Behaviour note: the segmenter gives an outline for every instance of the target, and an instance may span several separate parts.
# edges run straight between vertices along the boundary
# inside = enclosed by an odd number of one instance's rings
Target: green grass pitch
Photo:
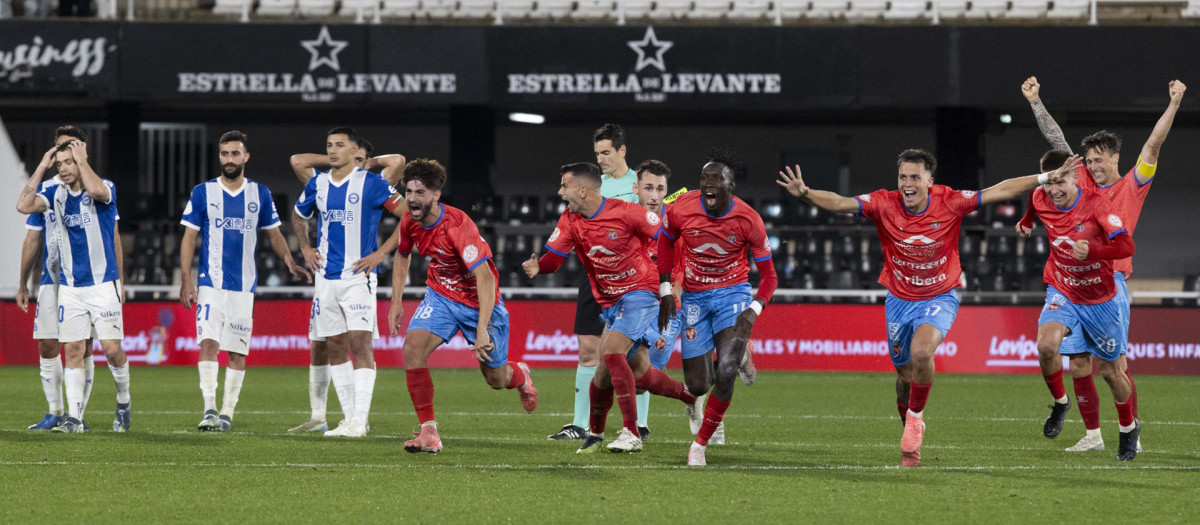
[[[1024,522],[1036,519],[1075,522],[1196,522],[1200,517],[1200,377],[1138,376],[1145,451],[1131,463],[1118,463],[1115,412],[1101,379],[1103,430],[1107,451],[1065,453],[1084,432],[1074,408],[1058,440],[1041,437],[1048,395],[1039,376],[939,375],[926,410],[927,429],[921,467],[901,470],[892,374],[762,372],[753,388],[739,385],[726,420],[728,445],[708,447],[708,468],[684,467],[690,435],[680,402],[659,398],[651,400],[651,439],[639,455],[575,455],[579,442],[551,442],[544,438],[570,420],[574,370],[534,370],[542,404],[534,414],[524,413],[513,391],[491,391],[474,370],[433,370],[442,454],[406,454],[401,445],[416,425],[401,369],[379,370],[369,437],[359,439],[288,435],[285,430],[308,417],[307,369],[249,369],[231,434],[201,434],[195,430],[202,408],[195,368],[132,370],[133,431],[123,435],[111,432],[114,391],[108,370],[99,366],[87,419],[93,432],[80,435],[55,435],[23,429],[40,419],[46,408],[34,367],[0,367],[0,475],[6,523],[23,523],[66,517],[87,522],[323,522],[334,521],[536,523],[560,520],[583,523],[790,522]],[[615,407],[609,418],[609,438],[614,437],[621,420]],[[330,418],[340,411],[331,388]]]

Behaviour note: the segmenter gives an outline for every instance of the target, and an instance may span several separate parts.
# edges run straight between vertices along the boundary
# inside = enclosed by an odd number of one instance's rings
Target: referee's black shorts
[[[585,335],[600,336],[604,328],[604,323],[600,318],[601,308],[594,297],[590,283],[586,273],[583,273],[577,296],[577,304],[574,325],[574,333],[578,335]]]

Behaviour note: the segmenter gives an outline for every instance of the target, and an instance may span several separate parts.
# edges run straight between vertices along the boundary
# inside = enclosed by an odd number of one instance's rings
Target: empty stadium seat
[[[1013,0],[1009,9],[1005,14],[1006,18],[1026,19],[1042,17],[1047,14],[1048,2],[1044,0]]]
[[[994,19],[1003,16],[1008,6],[1007,0],[972,0],[969,8],[964,15],[968,18],[985,18]]]
[[[255,14],[262,16],[291,16],[296,12],[297,6],[297,0],[260,0],[259,6]]]
[[[461,0],[452,14],[452,18],[469,19],[482,19],[494,17],[495,1],[491,0]]]
[[[335,0],[298,0],[297,7],[297,11],[299,15],[316,17],[327,16],[333,14],[335,6]]]
[[[419,9],[419,0],[382,0],[381,16],[391,18],[413,18]]]
[[[417,14],[431,18],[442,19],[450,18],[455,8],[456,4],[456,0],[422,0],[420,9]]]
[[[616,11],[616,6],[614,2],[610,0],[580,0],[577,5],[574,11],[570,13],[570,18],[585,19],[601,19],[615,17]]]
[[[503,18],[508,19],[510,18],[515,19],[526,18],[530,17],[535,8],[535,4],[534,0],[498,0],[497,4]]]
[[[885,19],[898,20],[910,20],[925,17],[928,10],[928,4],[926,0],[893,0],[889,8],[883,15]]]
[[[561,19],[569,16],[573,7],[573,0],[538,0],[535,10],[530,15],[535,18],[546,18]]]
[[[627,0],[623,2],[624,15],[628,19],[643,19],[648,18],[653,7],[653,0]],[[622,7],[622,2],[618,2],[618,9]]]
[[[338,10],[338,15],[344,17],[357,17],[359,13],[359,7],[361,4],[362,14],[365,18],[374,17],[376,9],[380,9],[379,0],[342,0],[341,4]]]
[[[1186,17],[1200,17],[1200,0],[1188,0],[1186,5],[1181,12],[1181,16]]]
[[[252,12],[253,0],[216,0],[212,12],[215,15],[232,15],[239,16],[243,13],[243,9],[249,9],[245,12]]]
[[[714,19],[723,17],[730,11],[730,0],[695,0],[694,6],[687,16],[694,19]]]
[[[728,18],[733,19],[748,20],[765,18],[771,13],[771,3],[767,0],[733,0],[732,7],[728,13]]]
[[[810,9],[803,15],[809,18],[838,18],[844,16],[848,8],[848,2],[835,0],[812,0]]]
[[[1055,0],[1051,9],[1046,12],[1047,18],[1063,19],[1084,18],[1089,16],[1091,0]]]
[[[850,3],[850,7],[846,12],[846,18],[865,19],[881,18],[888,9],[888,0],[854,0]]]
[[[809,9],[809,4],[808,0],[776,0],[776,1],[781,12],[781,16],[786,19],[797,19],[805,16]]]
[[[965,16],[967,10],[968,4],[967,0],[934,0],[932,9],[936,10],[939,17],[946,18],[959,18]]]
[[[655,4],[654,10],[650,12],[650,17],[654,19],[675,18],[683,18],[691,9],[691,0],[658,0]]]

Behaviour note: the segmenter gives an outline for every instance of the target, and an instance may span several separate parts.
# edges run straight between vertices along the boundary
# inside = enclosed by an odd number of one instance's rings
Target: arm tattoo
[[[1039,100],[1035,100],[1030,102],[1040,131],[1053,148],[1073,153],[1061,129]]]
[[[22,196],[28,195],[34,192],[33,191],[31,188],[25,187],[22,192]]]

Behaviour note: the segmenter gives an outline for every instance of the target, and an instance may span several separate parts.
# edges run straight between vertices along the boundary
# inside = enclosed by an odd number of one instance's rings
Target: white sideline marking
[[[205,462],[97,462],[75,461],[1,461],[1,466],[72,466],[133,467],[152,468],[156,467],[281,468],[358,468],[381,469],[431,469],[502,470],[558,469],[625,470],[687,470],[695,468],[682,465],[635,464],[631,465],[561,464],[520,465],[508,464],[348,464],[326,463],[227,463]],[[923,466],[911,470],[962,471],[980,471],[997,470],[1001,471],[1074,470],[1086,471],[1119,470],[1200,471],[1200,466],[1134,465],[1010,465],[1003,466],[965,465],[961,466]],[[897,471],[910,469],[896,465],[856,465],[835,464],[831,465],[710,465],[704,468],[711,470],[750,471],[760,470],[775,471],[813,471],[836,470],[881,471]]]

